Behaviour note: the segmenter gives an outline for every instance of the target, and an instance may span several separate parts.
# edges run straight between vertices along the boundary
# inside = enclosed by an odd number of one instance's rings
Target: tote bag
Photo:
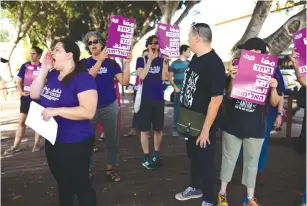
[[[137,88],[137,90],[134,106],[134,112],[137,113],[138,113],[138,112],[140,109],[141,102],[142,96],[143,85],[143,81],[141,80],[140,79],[140,83]],[[143,56],[144,62],[144,68],[146,64],[145,58]]]

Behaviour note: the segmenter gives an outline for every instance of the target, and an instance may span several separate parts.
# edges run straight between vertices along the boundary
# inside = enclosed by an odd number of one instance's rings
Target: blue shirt
[[[283,78],[283,77],[279,68],[277,68],[276,67],[275,72],[274,78],[276,78],[281,89],[282,93],[285,93],[285,84]],[[269,105],[269,114],[277,113],[278,111],[278,105],[275,107],[273,107],[270,103]]]
[[[109,58],[108,58],[103,61],[95,79],[97,85],[98,97],[98,103],[97,107],[102,108],[109,105],[115,101],[117,100],[116,91],[114,85],[114,79],[116,74],[122,73],[121,69],[120,67],[116,61]],[[95,65],[97,61],[91,57],[90,58],[81,60],[84,64],[87,69],[92,69],[94,65]]]
[[[164,95],[163,86],[162,75],[163,63],[164,59],[162,57],[158,57],[154,59],[153,59],[148,73],[143,82],[142,99],[153,100],[164,100]],[[136,64],[136,68],[143,68],[144,70],[145,65],[144,58],[140,56],[137,60]],[[147,55],[145,58],[146,64],[148,60],[148,59]]]
[[[175,83],[177,87],[181,89],[183,85],[184,77],[184,73],[187,68],[188,68],[190,61],[183,61],[180,59],[178,59],[173,62],[172,63],[170,66],[169,72],[173,72],[174,82]]]

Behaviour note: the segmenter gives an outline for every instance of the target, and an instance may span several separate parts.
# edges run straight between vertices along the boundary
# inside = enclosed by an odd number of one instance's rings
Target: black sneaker
[[[152,160],[150,159],[152,158],[146,157],[148,158],[145,157],[142,162],[142,166],[149,170],[153,170],[154,169]]]
[[[154,154],[152,157],[152,159],[151,159],[154,166],[162,166],[163,164],[163,160],[158,154]]]

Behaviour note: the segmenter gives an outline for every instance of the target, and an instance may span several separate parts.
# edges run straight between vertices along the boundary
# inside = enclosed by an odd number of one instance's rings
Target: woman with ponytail
[[[79,60],[80,56],[80,50],[77,44],[69,40],[64,40],[57,43],[52,52],[48,51],[44,58],[41,71],[33,82],[30,94],[32,99],[40,99],[41,105],[46,108],[42,113],[42,117],[46,122],[49,118],[53,117],[57,123],[58,127],[56,143],[53,146],[49,141],[45,140],[45,152],[49,168],[57,183],[59,196],[60,206],[72,206],[75,193],[81,206],[96,206],[96,195],[90,184],[88,177],[88,172],[94,139],[94,129],[91,123],[91,120],[95,114],[98,101],[96,83],[94,79],[88,72]]]

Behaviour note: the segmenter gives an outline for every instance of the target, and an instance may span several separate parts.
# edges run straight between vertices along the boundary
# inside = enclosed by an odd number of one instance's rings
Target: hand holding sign
[[[166,64],[172,59],[166,56],[164,58],[164,63]]]
[[[106,46],[100,54],[99,57],[100,61],[102,61],[103,62],[107,57],[108,59],[108,55],[106,51]]]
[[[235,79],[238,69],[238,65],[235,66],[234,66],[230,69],[229,73],[232,79]]]
[[[296,68],[296,59],[299,58],[300,54],[298,53],[296,48],[294,48],[290,56],[291,61],[292,61]]]
[[[42,111],[41,115],[43,120],[47,121],[52,117],[58,116],[58,108],[46,108]]]
[[[278,84],[277,80],[275,78],[271,78],[268,82],[268,84],[271,86],[269,87],[274,89],[277,88]]]
[[[130,63],[132,59],[132,54],[133,53],[129,52],[127,57],[125,61],[126,64],[130,64]]]

